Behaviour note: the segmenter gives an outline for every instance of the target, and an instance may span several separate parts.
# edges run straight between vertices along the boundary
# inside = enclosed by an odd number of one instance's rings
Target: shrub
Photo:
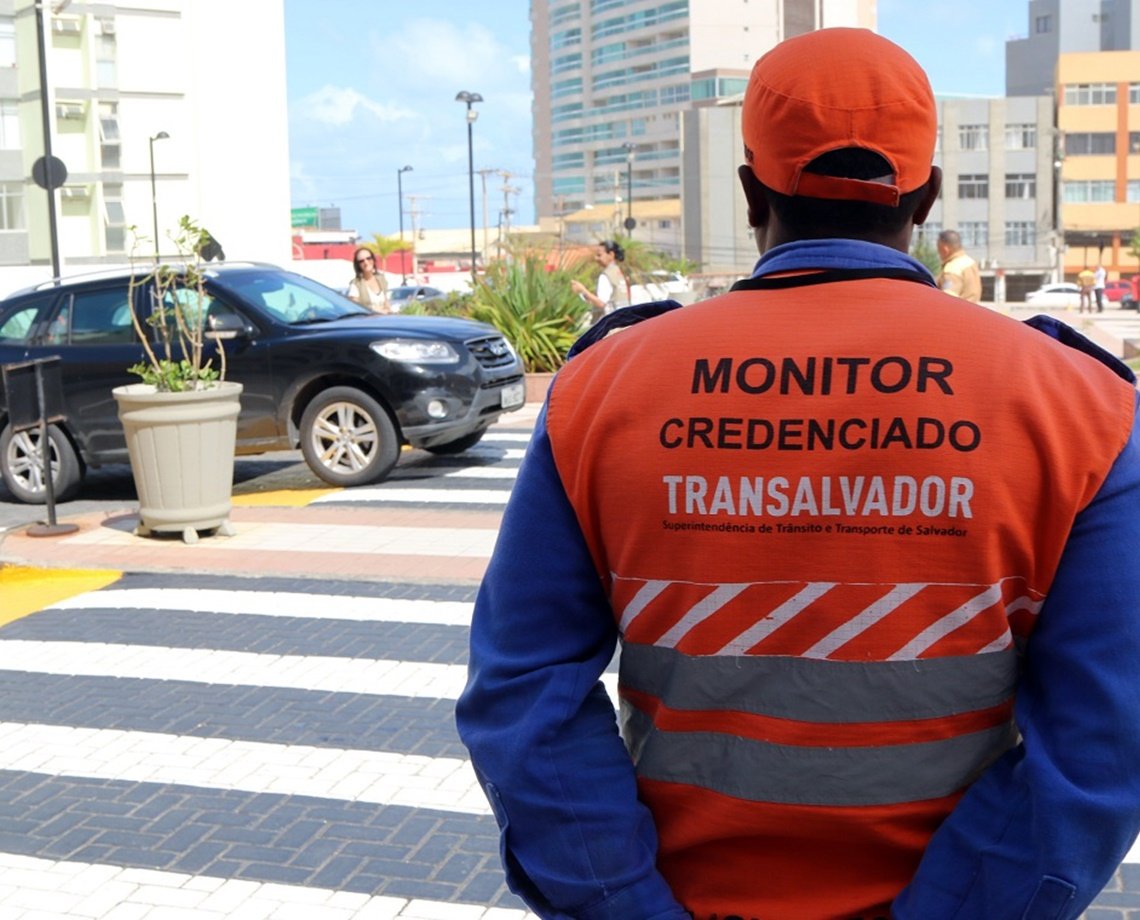
[[[591,307],[571,290],[572,273],[562,268],[548,270],[543,259],[528,255],[524,260],[492,264],[476,286],[471,299],[471,318],[494,325],[512,343],[529,372],[554,372],[564,363],[567,352],[587,324]]]

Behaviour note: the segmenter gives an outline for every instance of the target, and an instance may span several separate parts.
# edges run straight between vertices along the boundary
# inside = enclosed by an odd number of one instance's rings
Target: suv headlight
[[[393,339],[370,344],[371,349],[384,358],[395,362],[415,364],[441,364],[458,363],[460,359],[454,348],[447,342],[415,339]]]

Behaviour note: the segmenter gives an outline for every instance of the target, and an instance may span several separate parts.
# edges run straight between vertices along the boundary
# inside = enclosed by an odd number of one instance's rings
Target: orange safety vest
[[[734,292],[668,314],[599,342],[564,366],[550,394],[547,422],[555,462],[619,624],[622,637],[620,684],[622,733],[660,835],[658,865],[680,902],[699,920],[882,917],[911,877],[929,839],[969,784],[1018,738],[1011,718],[1019,651],[1049,590],[1074,516],[1092,499],[1129,435],[1135,390],[1105,367],[1021,324],[914,283],[872,279],[788,290]]]

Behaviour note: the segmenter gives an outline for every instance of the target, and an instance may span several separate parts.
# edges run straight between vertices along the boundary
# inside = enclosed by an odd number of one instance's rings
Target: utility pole
[[[429,198],[429,196],[409,194],[406,196],[409,203],[409,215],[411,223],[411,228],[413,246],[412,253],[412,276],[418,275],[418,262],[416,241],[419,233],[418,219],[422,213],[416,203],[423,198]]]
[[[482,168],[475,171],[480,175],[482,187],[482,204],[483,226],[482,254],[485,265],[488,258],[488,204],[487,177],[498,172],[498,170],[491,168]]]
[[[501,188],[504,195],[504,205],[503,209],[504,225],[503,240],[510,233],[510,215],[514,213],[513,209],[510,206],[510,195],[518,193],[520,189],[509,184],[509,180],[513,174],[506,170],[499,172],[504,184]]]

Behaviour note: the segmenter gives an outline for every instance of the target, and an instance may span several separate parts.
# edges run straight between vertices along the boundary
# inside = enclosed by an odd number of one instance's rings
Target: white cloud
[[[296,104],[296,112],[299,116],[333,126],[342,126],[354,121],[358,111],[368,112],[381,122],[387,123],[416,117],[414,112],[401,106],[376,102],[353,88],[326,85],[320,89],[301,98]]]

